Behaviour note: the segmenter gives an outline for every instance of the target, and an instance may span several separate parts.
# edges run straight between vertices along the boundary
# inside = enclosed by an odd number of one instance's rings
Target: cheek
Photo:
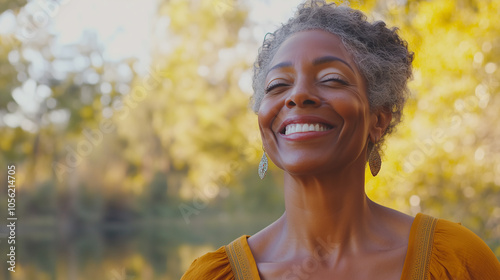
[[[277,144],[275,135],[273,129],[277,129],[274,127],[278,123],[280,108],[273,99],[272,103],[269,99],[267,100],[263,100],[259,109],[258,114],[258,122],[263,146],[270,159],[276,164],[277,162],[275,157]]]
[[[272,113],[272,111],[268,103],[264,102],[262,102],[258,112],[258,123],[261,136],[263,143],[263,145],[267,146],[267,140],[272,132],[271,129],[272,122],[274,117]]]
[[[271,128],[273,123],[277,117],[279,113],[281,108],[279,100],[274,100],[271,98],[264,98],[261,103],[258,113],[258,117],[259,125],[262,129],[267,129]]]
[[[363,117],[364,117],[367,112],[369,112],[369,108],[367,104],[355,96],[349,95],[338,98],[334,101],[333,106],[338,113],[342,118],[346,120],[353,119],[358,120]]]
[[[269,127],[269,108],[267,107],[265,102],[262,102],[257,113],[258,115],[258,123],[261,130],[262,133],[262,129],[265,128]]]

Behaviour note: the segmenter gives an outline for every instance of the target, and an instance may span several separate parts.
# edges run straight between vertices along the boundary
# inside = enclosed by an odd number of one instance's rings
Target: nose
[[[316,107],[320,106],[321,102],[320,98],[312,92],[313,90],[304,83],[296,84],[296,88],[291,91],[290,95],[286,99],[285,103],[288,108],[292,108],[296,106],[300,108],[311,106],[309,107]]]

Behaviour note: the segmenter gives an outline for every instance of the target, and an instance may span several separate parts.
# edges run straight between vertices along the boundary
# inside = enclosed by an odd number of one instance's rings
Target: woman
[[[259,53],[254,69],[254,102],[265,152],[259,170],[260,176],[264,175],[267,168],[267,155],[284,173],[285,213],[278,220],[253,236],[243,236],[228,245],[195,260],[182,279],[487,279],[500,279],[500,264],[493,253],[481,239],[460,225],[421,214],[415,218],[374,203],[365,195],[364,182],[365,167],[367,160],[374,177],[378,172],[381,163],[379,152],[384,139],[399,122],[408,91],[407,82],[411,76],[413,55],[394,29],[388,29],[383,22],[368,23],[362,12],[317,1],[299,6],[298,14],[266,39]]]

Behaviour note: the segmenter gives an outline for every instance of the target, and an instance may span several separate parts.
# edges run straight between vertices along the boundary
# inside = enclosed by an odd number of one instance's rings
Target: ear
[[[382,136],[384,134],[392,119],[392,114],[390,110],[382,107],[383,108],[378,109],[371,113],[371,122],[370,126],[369,135],[371,142],[374,143],[378,142]]]

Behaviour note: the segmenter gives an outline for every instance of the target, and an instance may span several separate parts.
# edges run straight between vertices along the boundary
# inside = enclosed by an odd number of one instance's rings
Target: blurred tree
[[[0,164],[15,162],[19,167],[23,189],[27,190],[20,206],[24,218],[54,215],[54,203],[58,203],[57,211],[66,221],[98,223],[102,221],[135,221],[138,216],[159,220],[166,217],[168,222],[181,215],[178,206],[185,205],[198,211],[199,215],[222,217],[244,211],[250,214],[280,215],[283,209],[280,185],[281,173],[273,169],[264,181],[257,180],[256,171],[261,149],[256,117],[248,108],[251,67],[260,41],[241,35],[255,27],[247,18],[247,8],[239,1],[225,0],[159,1],[151,66],[144,68],[138,60],[107,61],[103,56],[102,46],[93,33],[85,33],[78,44],[59,47],[49,26],[36,29],[36,39],[0,34]],[[369,195],[375,200],[408,213],[423,212],[462,223],[483,237],[500,257],[500,160],[498,116],[500,78],[498,68],[500,53],[500,28],[496,22],[500,8],[500,0],[371,1],[354,1],[354,6],[399,28],[400,32],[416,55],[414,80],[411,84],[413,94],[405,112],[406,118],[396,134],[388,139],[382,171],[375,179],[367,175]],[[0,1],[0,12],[15,14],[18,28],[23,24],[18,14],[26,12],[24,1]],[[148,259],[166,259],[158,252],[153,252]],[[5,201],[0,199],[0,208],[4,208]]]
[[[181,195],[185,200],[201,194],[204,200],[215,196],[222,185],[214,184],[224,182],[221,178],[230,178],[246,161],[245,149],[249,144],[249,138],[255,131],[254,115],[248,110],[249,96],[242,93],[239,84],[241,76],[249,67],[244,57],[238,56],[238,48],[245,48],[244,44],[238,41],[238,31],[245,21],[246,12],[241,7],[234,5],[229,0],[223,3],[228,6],[227,10],[221,11],[214,1],[167,1],[160,5],[159,21],[168,20],[168,30],[162,30],[170,46],[167,50],[159,48],[153,53],[154,61],[146,76],[138,76],[132,84],[130,96],[121,104],[113,119],[117,124],[118,136],[127,139],[134,149],[124,153],[125,160],[134,164],[139,172],[130,175],[135,176],[137,180],[129,180],[131,189],[140,193],[145,182],[151,182],[156,171],[162,171],[166,176],[170,194]],[[186,175],[188,180],[178,180],[178,173]],[[163,45],[162,38],[158,38],[158,47]]]
[[[461,223],[481,235],[500,257],[500,149],[498,145],[500,116],[498,115],[500,76],[497,63],[500,56],[500,27],[495,24],[500,6],[500,1],[438,1],[408,1],[403,5],[397,5],[392,1],[387,1],[388,5],[378,11],[393,25],[400,27],[402,36],[409,41],[410,48],[416,53],[414,67],[414,81],[410,84],[414,95],[407,106],[405,119],[396,136],[387,142],[386,161],[380,175],[370,181],[371,195],[382,201],[415,214],[420,211]],[[407,198],[402,200],[394,197]]]

